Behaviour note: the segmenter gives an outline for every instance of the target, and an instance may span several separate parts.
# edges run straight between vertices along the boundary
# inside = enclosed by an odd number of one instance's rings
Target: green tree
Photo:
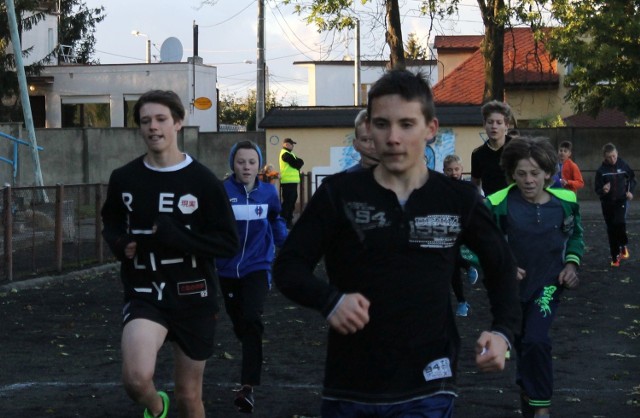
[[[9,103],[12,99],[17,100],[12,104],[0,103],[0,121],[13,121],[22,120],[22,113],[18,99],[19,93],[18,81],[15,69],[15,59],[12,48],[10,46],[11,37],[9,27],[6,2],[0,2],[0,95],[3,101]],[[39,7],[39,2],[35,0],[15,0],[16,15],[18,16],[18,28],[20,32],[31,29],[32,27],[45,18],[45,14],[41,7]],[[33,75],[37,73],[38,69],[37,65],[25,67],[26,75]],[[23,56],[28,57],[31,52],[31,48],[23,51]]]
[[[640,1],[618,0],[555,0],[552,9],[554,15],[561,25],[552,31],[549,43],[551,52],[558,60],[571,68],[565,80],[570,88],[565,98],[572,103],[576,112],[585,112],[595,116],[601,109],[616,108],[632,118],[640,117]]]
[[[256,90],[250,90],[245,97],[240,97],[235,94],[222,94],[218,101],[218,119],[220,124],[226,124],[246,127],[247,131],[255,131],[256,111]],[[265,110],[268,111],[272,108],[282,106],[281,102],[277,100],[274,93],[268,92],[265,102]],[[290,106],[295,106],[295,103],[291,103]]]
[[[97,63],[93,58],[96,40],[94,36],[97,24],[104,20],[106,16],[104,13],[105,10],[103,6],[96,8],[88,8],[85,2],[81,0],[63,0],[61,3],[61,13],[59,33],[59,45],[69,45],[74,52],[76,57],[76,62],[84,64],[93,63]],[[58,60],[61,61],[61,57],[58,53]]]
[[[549,116],[541,118],[542,119],[532,120],[529,125],[530,128],[551,128],[562,127],[566,126],[565,122],[560,115],[556,115],[552,116]]]
[[[89,9],[83,0],[60,0],[61,11],[60,21],[59,44],[73,46],[79,63],[90,63],[94,50],[95,40],[94,35],[95,25],[104,19],[104,7]],[[6,2],[2,1],[0,5],[0,94],[4,99],[19,96],[18,82],[15,70],[15,59],[12,48],[7,48],[10,44],[10,35],[7,17]],[[44,2],[40,0],[15,0],[16,15],[18,16],[18,27],[20,33],[30,30],[48,15],[57,13],[58,2],[52,1]],[[13,105],[0,104],[0,121],[19,121],[23,119],[21,107],[19,100]],[[59,52],[58,47],[40,61],[24,67],[27,76],[38,75],[42,68],[43,64],[50,62]],[[31,48],[22,51],[23,57],[28,57],[31,52]]]
[[[413,60],[427,59],[429,55],[426,48],[421,45],[420,44],[416,33],[410,33],[407,41],[405,45],[405,58]]]

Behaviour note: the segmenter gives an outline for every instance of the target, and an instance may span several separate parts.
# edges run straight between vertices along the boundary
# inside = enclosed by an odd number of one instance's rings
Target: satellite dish
[[[162,43],[160,51],[160,58],[161,62],[180,62],[182,58],[183,52],[183,48],[180,40],[174,37],[169,37]]]

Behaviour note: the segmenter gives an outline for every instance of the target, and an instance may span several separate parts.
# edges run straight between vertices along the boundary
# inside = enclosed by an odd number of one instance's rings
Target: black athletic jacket
[[[201,307],[210,312],[217,312],[214,258],[233,256],[239,247],[234,217],[222,184],[210,170],[195,160],[180,168],[170,171],[157,171],[146,167],[141,157],[113,171],[110,178],[106,200],[102,209],[103,235],[114,254],[121,262],[121,276],[125,292],[125,301],[134,298],[143,299],[163,309],[170,309],[188,315],[188,308]],[[124,248],[132,241],[137,241],[137,250],[135,259],[125,259]]]
[[[594,187],[602,202],[613,202],[626,200],[626,193],[629,192],[633,193],[636,185],[635,173],[623,159],[618,158],[615,165],[608,164],[607,162],[603,162],[596,172]],[[603,186],[608,183],[610,184],[610,191],[607,193],[603,193]]]
[[[274,267],[275,283],[283,293],[297,303],[320,311],[326,318],[344,293],[360,292],[370,300],[370,322],[359,332],[345,336],[330,329],[323,397],[369,403],[385,403],[402,402],[440,392],[455,393],[455,371],[459,348],[459,340],[450,301],[451,279],[461,244],[465,244],[478,255],[484,272],[493,318],[490,329],[501,332],[511,340],[520,323],[521,316],[516,277],[516,263],[503,237],[474,187],[430,171],[428,183],[411,194],[403,210],[394,192],[382,187],[374,180],[372,169],[354,173],[340,173],[325,179],[310,201],[280,252]],[[329,282],[314,275],[314,268],[324,255]]]

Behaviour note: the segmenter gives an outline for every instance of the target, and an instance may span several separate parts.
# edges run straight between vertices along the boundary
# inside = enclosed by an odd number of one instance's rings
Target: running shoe
[[[468,316],[470,305],[466,302],[459,302],[456,311],[456,316],[464,317]]]
[[[253,391],[252,387],[248,385],[244,385],[240,390],[236,392],[236,397],[234,401],[234,404],[237,408],[239,412],[246,413],[252,413],[254,408],[254,402]]]
[[[476,268],[472,267],[470,267],[467,271],[467,276],[468,282],[472,285],[473,285],[477,282],[478,278],[478,272]]]
[[[144,418],[166,418],[168,414],[169,408],[169,397],[166,393],[162,391],[158,391],[158,395],[162,398],[163,404],[163,409],[162,413],[158,416],[156,417],[147,409],[145,409],[144,414]]]
[[[616,259],[611,261],[610,266],[613,267],[619,267],[620,265],[620,257],[619,255]]]
[[[627,246],[623,246],[621,249],[620,257],[621,259],[626,260],[630,258],[630,254],[628,250]]]

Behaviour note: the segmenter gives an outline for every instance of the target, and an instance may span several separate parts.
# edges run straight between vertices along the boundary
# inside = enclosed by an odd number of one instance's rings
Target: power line
[[[209,25],[199,25],[200,28],[210,28],[214,27],[219,26],[231,20],[239,15],[249,8],[251,6],[257,2],[257,0],[254,0],[251,2],[245,7],[235,14],[224,20],[220,22]]]
[[[281,30],[286,39],[289,41],[290,45],[300,52],[303,55],[309,59],[312,60],[307,54],[299,49],[297,45],[292,42],[291,39],[287,33],[278,20],[278,18],[275,13],[269,1],[268,3],[270,11]],[[312,48],[308,47],[295,33],[288,24],[277,3],[275,6],[276,9],[283,19],[289,30],[307,50],[316,52]]]
[[[129,56],[112,53],[96,49],[95,48],[95,52],[101,53],[103,54],[117,57],[122,58],[132,59],[138,61],[144,62],[145,60],[146,59],[141,59],[137,57],[131,57]]]

